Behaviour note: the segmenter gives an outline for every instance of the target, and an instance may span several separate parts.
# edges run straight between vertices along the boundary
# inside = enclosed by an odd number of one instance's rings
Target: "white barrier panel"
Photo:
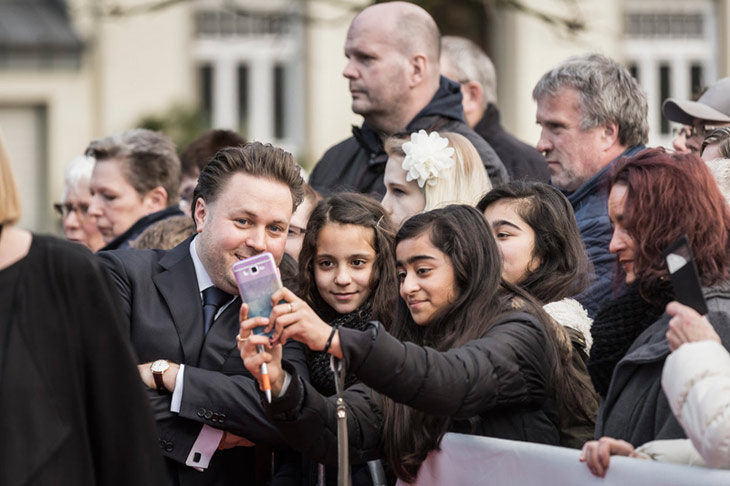
[[[730,486],[730,470],[717,470],[615,456],[611,458],[611,463],[605,478],[599,478],[592,475],[584,463],[579,462],[580,450],[537,444],[458,434],[447,433],[442,441],[440,451],[430,453],[420,470],[415,484],[421,486],[496,485],[523,486],[627,486],[631,485],[652,486],[685,486],[689,485]],[[403,482],[398,480],[398,486],[408,486]]]

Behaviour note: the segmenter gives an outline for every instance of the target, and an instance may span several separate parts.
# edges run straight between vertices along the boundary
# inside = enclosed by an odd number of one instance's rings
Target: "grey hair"
[[[577,90],[580,94],[582,112],[581,129],[586,130],[613,122],[618,126],[618,137],[620,144],[627,147],[647,142],[649,129],[647,120],[648,104],[646,96],[635,79],[631,75],[627,69],[606,56],[599,54],[588,54],[570,58],[543,75],[533,90],[533,99],[538,101],[546,97],[556,96],[562,89],[569,88]]]
[[[484,110],[488,105],[497,103],[497,81],[495,68],[491,60],[478,45],[466,38],[455,36],[443,36],[441,40],[442,57],[446,56],[454,73],[458,77],[457,82],[476,81],[481,85],[484,95],[483,106]]]
[[[79,155],[73,159],[65,169],[65,185],[62,200],[65,201],[69,192],[75,192],[81,184],[87,183],[90,181],[95,162],[95,158],[84,155]]]
[[[167,191],[167,207],[177,204],[179,197],[179,188],[181,180],[181,164],[174,145],[170,138],[162,133],[145,129],[132,129],[119,134],[93,141],[86,150],[86,155],[93,157],[99,162],[111,159],[116,159],[123,163],[121,169],[128,183],[142,196],[159,186]]]

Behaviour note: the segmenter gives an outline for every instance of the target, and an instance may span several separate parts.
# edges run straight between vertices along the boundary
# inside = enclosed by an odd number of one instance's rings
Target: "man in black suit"
[[[232,268],[234,262],[268,250],[279,263],[283,255],[290,217],[303,196],[303,181],[298,167],[287,152],[269,145],[254,143],[246,146],[221,150],[201,173],[194,194],[194,218],[198,234],[170,250],[142,250],[102,252],[99,256],[110,270],[122,297],[130,337],[138,356],[143,381],[150,387],[149,394],[157,420],[160,447],[167,460],[170,484],[189,485],[251,485],[259,483],[255,477],[256,455],[253,444],[278,445],[280,436],[265,417],[256,383],[244,368],[236,346],[239,323],[240,300]],[[283,351],[307,377],[306,359],[302,347],[292,344]],[[212,304],[211,292],[219,298]]]

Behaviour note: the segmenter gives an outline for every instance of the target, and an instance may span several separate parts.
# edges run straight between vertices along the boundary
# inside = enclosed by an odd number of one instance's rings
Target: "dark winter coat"
[[[442,352],[395,339],[376,322],[364,331],[340,329],[340,340],[345,363],[363,382],[346,390],[343,394],[348,407],[348,431],[351,463],[360,463],[382,456],[383,394],[426,413],[453,417],[451,431],[555,445],[559,445],[558,414],[548,391],[548,360],[545,353],[545,334],[543,325],[530,315],[519,312],[493,326],[482,338],[471,341],[461,347]],[[269,412],[282,434],[291,445],[318,461],[333,464],[337,456],[337,436],[334,399],[325,398],[315,391],[309,383],[294,375],[285,395],[274,401]],[[284,362],[287,371],[294,374],[294,368]],[[471,430],[470,417],[475,425],[475,430]]]
[[[100,251],[124,249],[132,249],[131,242],[141,235],[145,230],[155,223],[171,217],[180,216],[185,214],[175,205],[145,216],[136,221],[133,225],[124,232],[116,237],[104,247]]]
[[[384,150],[381,138],[366,122],[359,128],[353,127],[353,136],[329,149],[314,168],[308,183],[321,194],[326,195],[346,191],[352,191],[383,196],[385,192],[383,177],[387,155]],[[466,137],[476,148],[483,162],[493,186],[509,181],[507,172],[499,157],[484,139],[466,125],[463,120],[462,97],[459,84],[442,76],[440,80],[440,87],[430,102],[405,128],[405,132],[414,132],[420,129],[456,132]]]
[[[634,342],[626,354],[616,365],[606,398],[601,405],[596,426],[596,437],[607,436],[625,440],[637,446],[653,440],[686,438],[685,433],[673,414],[661,385],[662,372],[665,360],[670,352],[665,334],[668,330],[669,314],[664,314],[660,319],[646,329]],[[707,318],[721,338],[724,346],[730,349],[730,280],[704,291],[709,311]]]
[[[607,195],[603,189],[604,177],[608,174],[616,160],[622,157],[635,155],[646,147],[642,145],[637,145],[628,149],[576,190],[570,193],[564,193],[573,207],[577,224],[589,259],[594,267],[595,275],[593,280],[588,289],[575,298],[586,308],[589,316],[594,317],[603,303],[612,298],[615,271],[617,267],[615,255],[609,252],[609,245],[613,231],[612,225],[608,216],[607,201]]]
[[[500,124],[500,113],[495,104],[489,104],[482,118],[473,129],[484,138],[495,151],[505,166],[511,180],[532,180],[547,183],[551,178],[545,158],[536,148],[521,141],[506,131]]]

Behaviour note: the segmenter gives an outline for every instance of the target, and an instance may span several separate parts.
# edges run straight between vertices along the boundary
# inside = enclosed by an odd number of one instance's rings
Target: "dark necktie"
[[[230,300],[233,296],[213,286],[203,290],[203,314],[204,312],[205,333],[207,334],[214,320],[214,318],[221,306]]]

